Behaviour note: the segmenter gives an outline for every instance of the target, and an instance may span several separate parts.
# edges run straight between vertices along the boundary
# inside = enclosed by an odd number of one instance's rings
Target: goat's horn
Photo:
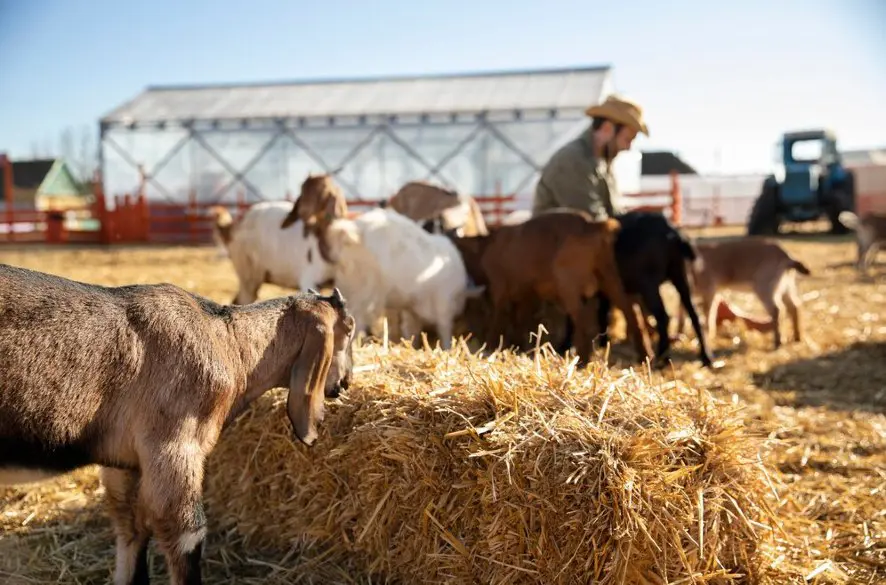
[[[314,295],[319,296],[319,294],[315,289],[311,288],[307,289],[308,292]]]
[[[339,303],[343,303],[344,299],[338,287],[335,287],[333,291],[332,297],[335,301]]]

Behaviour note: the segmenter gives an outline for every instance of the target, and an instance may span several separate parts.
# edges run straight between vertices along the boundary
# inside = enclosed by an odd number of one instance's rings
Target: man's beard
[[[618,150],[615,137],[606,142],[603,148],[603,156],[605,163],[610,167],[614,159],[618,153]]]

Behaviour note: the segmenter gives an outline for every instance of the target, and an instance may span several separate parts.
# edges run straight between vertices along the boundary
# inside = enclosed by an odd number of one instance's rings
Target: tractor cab
[[[806,130],[784,134],[778,144],[775,152],[776,166],[774,173],[765,179],[760,197],[755,202],[748,224],[748,234],[753,235],[771,235],[777,233],[780,225],[785,222],[804,222],[817,220],[826,215],[831,223],[832,232],[846,232],[837,217],[841,211],[855,209],[854,181],[850,172],[843,167],[835,134],[829,130]]]

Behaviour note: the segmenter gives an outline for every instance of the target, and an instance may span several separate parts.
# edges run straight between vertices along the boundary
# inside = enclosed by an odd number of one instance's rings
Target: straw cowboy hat
[[[591,106],[584,112],[589,116],[605,118],[609,120],[632,128],[649,136],[648,128],[643,118],[642,108],[634,102],[624,98],[614,95],[609,95],[603,103]]]

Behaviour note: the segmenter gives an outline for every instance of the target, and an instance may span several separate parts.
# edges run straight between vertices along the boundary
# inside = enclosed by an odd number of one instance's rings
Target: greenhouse
[[[308,173],[333,172],[350,200],[373,200],[389,196],[408,180],[429,180],[471,195],[514,194],[521,198],[531,195],[538,171],[553,151],[587,126],[584,110],[613,91],[610,66],[582,68],[253,84],[150,87],[101,119],[101,168],[106,194],[133,193],[144,174],[144,191],[149,200],[215,202],[275,200],[296,194]]]

